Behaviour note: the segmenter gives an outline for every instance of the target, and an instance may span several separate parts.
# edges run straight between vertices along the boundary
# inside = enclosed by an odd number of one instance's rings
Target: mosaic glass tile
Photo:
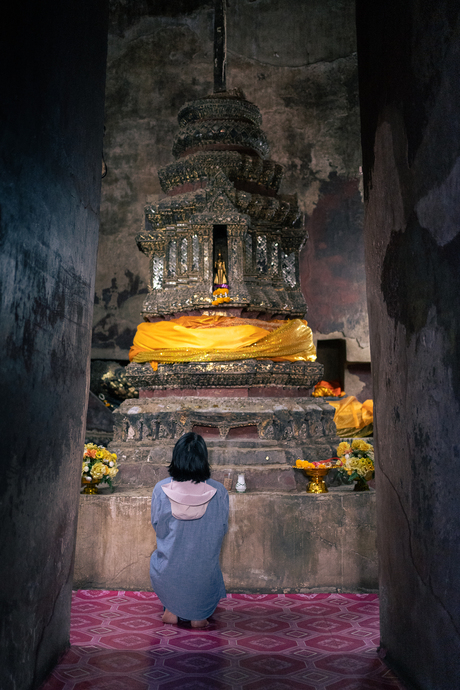
[[[177,244],[175,240],[173,240],[169,243],[168,254],[168,276],[173,277],[176,275],[177,257]]]
[[[267,238],[263,235],[257,236],[256,253],[256,262],[258,271],[262,273],[267,273]]]
[[[291,288],[295,287],[296,283],[296,271],[295,252],[293,252],[288,255],[283,252],[281,260],[281,267],[283,279]]]
[[[193,235],[192,240],[192,271],[199,271],[199,239],[197,235]]]
[[[180,242],[180,246],[179,261],[180,271],[182,274],[187,272],[188,268],[188,242],[187,238],[183,238]]]
[[[161,290],[163,283],[164,261],[163,257],[154,256],[152,260],[152,288],[155,290]]]
[[[278,274],[279,254],[279,243],[274,241],[271,245],[270,260],[270,268],[273,274]]]

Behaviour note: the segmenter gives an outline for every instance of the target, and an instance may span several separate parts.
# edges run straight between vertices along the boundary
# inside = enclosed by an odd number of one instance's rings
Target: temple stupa
[[[115,434],[112,446],[120,457],[120,483],[131,486],[150,486],[166,475],[173,445],[183,433],[196,429],[208,442],[214,477],[221,480],[224,472],[245,472],[248,490],[305,490],[305,480],[291,467],[296,458],[323,459],[332,456],[336,441],[332,407],[309,396],[313,387],[323,376],[323,366],[317,363],[311,332],[304,318],[308,309],[300,289],[299,253],[306,236],[295,196],[279,195],[283,167],[269,158],[269,143],[261,128],[262,120],[258,107],[246,100],[241,91],[227,91],[221,69],[226,60],[214,60],[220,66],[213,94],[184,105],[178,115],[179,129],[173,144],[174,162],[158,171],[164,197],[158,203],[146,205],[144,229],[136,238],[138,248],[150,258],[149,292],[143,306],[142,317],[127,369],[127,377],[140,391],[138,400],[126,400],[115,413]]]

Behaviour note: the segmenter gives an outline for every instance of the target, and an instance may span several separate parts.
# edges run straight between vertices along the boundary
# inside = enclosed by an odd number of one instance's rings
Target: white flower
[[[112,461],[111,461],[107,464],[109,464],[109,467],[113,467],[114,466],[114,462]]]
[[[88,471],[89,473],[89,468],[90,467],[86,466],[83,468],[83,472],[87,473]]]

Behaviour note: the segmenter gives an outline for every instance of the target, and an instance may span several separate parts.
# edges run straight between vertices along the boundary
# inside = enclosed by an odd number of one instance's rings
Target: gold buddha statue
[[[222,257],[221,253],[219,251],[217,259],[214,265],[215,270],[214,283],[216,285],[227,285],[226,268],[225,263]]]

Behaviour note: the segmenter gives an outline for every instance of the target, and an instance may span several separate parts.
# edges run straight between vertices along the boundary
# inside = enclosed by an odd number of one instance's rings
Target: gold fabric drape
[[[373,434],[373,400],[367,400],[362,404],[353,396],[349,396],[340,401],[328,401],[336,410],[334,417],[334,421],[337,428],[337,435],[341,437],[368,436]]]
[[[267,322],[212,315],[214,316],[189,317],[185,316],[174,320],[154,323],[141,323],[138,327],[130,353],[130,361],[150,362],[155,371],[158,363],[231,361],[246,359],[269,359],[275,361],[316,361],[316,353],[310,328],[304,320],[296,319],[285,322]]]

